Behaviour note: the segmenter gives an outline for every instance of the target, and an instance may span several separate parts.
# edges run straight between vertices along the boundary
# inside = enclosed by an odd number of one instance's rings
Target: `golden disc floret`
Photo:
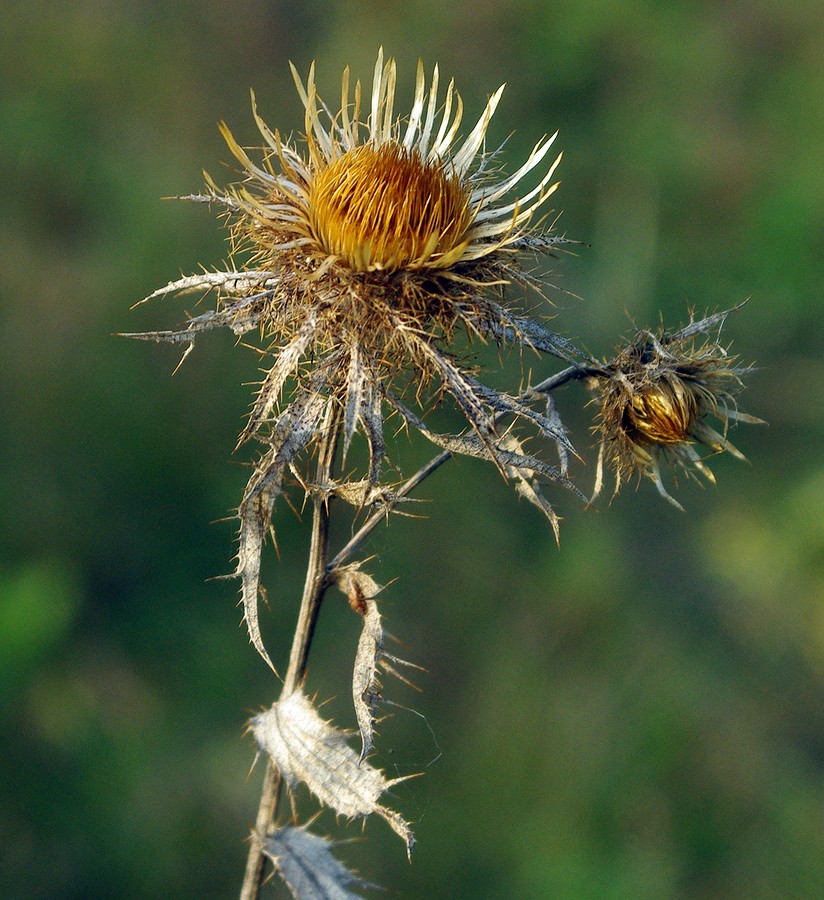
[[[468,243],[466,232],[471,220],[468,191],[460,178],[450,174],[439,160],[424,161],[417,148],[406,149],[394,142],[375,147],[367,144],[348,151],[319,173],[311,185],[308,205],[313,233],[326,252],[337,257],[355,271],[392,271],[400,269],[446,267],[459,258]]]
[[[702,391],[677,377],[663,377],[659,383],[644,386],[632,396],[625,412],[626,425],[640,440],[655,444],[677,444],[688,440],[699,414],[702,403]]]

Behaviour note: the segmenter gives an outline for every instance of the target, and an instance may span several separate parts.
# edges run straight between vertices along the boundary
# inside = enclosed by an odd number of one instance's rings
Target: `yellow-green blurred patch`
[[[27,675],[46,658],[66,634],[77,613],[80,603],[80,593],[76,579],[68,567],[60,561],[43,560],[13,572],[0,573],[0,701],[25,682]]]

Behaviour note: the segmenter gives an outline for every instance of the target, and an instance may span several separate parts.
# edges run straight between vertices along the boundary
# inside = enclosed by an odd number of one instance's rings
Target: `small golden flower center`
[[[679,379],[671,379],[643,388],[634,394],[627,410],[628,420],[638,435],[653,443],[666,444],[682,443],[688,441],[699,412],[699,400],[694,389]]]
[[[367,144],[348,151],[317,175],[312,184],[309,196],[310,222],[315,237],[326,253],[339,258],[355,271],[394,271],[406,268],[435,268],[454,264],[467,244],[466,231],[471,222],[468,190],[460,178],[448,174],[440,161],[424,161],[417,149],[407,150],[394,142],[375,147]]]

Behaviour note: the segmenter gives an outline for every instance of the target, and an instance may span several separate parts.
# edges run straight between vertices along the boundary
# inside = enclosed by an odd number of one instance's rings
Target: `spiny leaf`
[[[543,512],[552,527],[557,545],[561,536],[559,526],[560,520],[551,503],[544,495],[533,477],[526,475],[518,468],[510,467],[510,471],[516,482],[516,492]],[[508,447],[517,451],[521,449],[520,444],[513,435],[508,435],[506,439]]]
[[[500,339],[516,342],[539,351],[551,354],[566,361],[571,362],[586,355],[568,339],[547,328],[542,324],[528,317],[514,316],[511,311],[491,300],[487,300],[487,305],[498,320],[487,328],[491,334]]]
[[[726,319],[730,314],[739,310],[748,303],[746,300],[741,303],[734,306],[729,309],[717,312],[697,321],[693,319],[688,325],[671,335],[665,335],[663,342],[668,343],[676,341],[685,340],[698,334],[704,333],[716,326],[723,327]]]
[[[440,376],[445,388],[458,404],[475,431],[479,439],[489,451],[485,458],[492,460],[503,475],[503,467],[497,457],[494,444],[495,430],[493,421],[484,407],[482,400],[476,393],[469,377],[442,353],[438,351],[426,340],[409,331],[408,335],[410,342]]]
[[[267,373],[258,393],[247,423],[238,441],[238,445],[243,443],[260,428],[261,423],[278,401],[286,379],[294,372],[313,337],[317,327],[317,315],[314,310],[307,317],[294,339],[278,351],[276,360]]]
[[[343,424],[344,441],[343,446],[343,460],[345,461],[361,410],[366,371],[363,361],[363,356],[357,343],[353,343],[350,352],[350,361],[347,381],[348,385]]]
[[[360,511],[367,507],[384,507],[388,513],[398,511],[394,508],[400,504],[413,504],[422,502],[415,498],[398,494],[388,486],[372,486],[367,478],[354,481],[337,481],[333,479],[322,483],[311,481],[301,481],[302,486],[312,497],[323,502],[335,497]]]
[[[381,771],[360,760],[359,754],[347,744],[347,734],[320,718],[313,705],[302,692],[296,691],[253,719],[251,725],[259,746],[270,756],[291,789],[295,789],[299,783],[305,783],[319,801],[347,817],[364,817],[377,812],[403,840],[410,856],[414,841],[410,827],[398,813],[378,803],[380,796],[393,785],[406,779],[387,779]]]
[[[566,475],[569,467],[568,448],[572,447],[568,432],[557,409],[555,400],[552,394],[546,394],[546,417],[552,424],[555,429],[556,433],[562,436],[563,440],[556,440],[556,445],[561,472]]]
[[[272,282],[276,277],[276,273],[269,271],[242,270],[240,271],[214,272],[204,272],[198,275],[186,276],[169,283],[165,286],[156,290],[137,305],[172,293],[181,294],[201,290],[211,290],[216,288],[248,295],[249,290],[259,285]]]
[[[567,431],[563,425],[556,411],[553,416],[548,408],[549,415],[544,415],[536,411],[525,401],[508,393],[496,390],[485,385],[473,378],[469,379],[474,386],[477,394],[497,413],[502,414],[508,413],[533,422],[540,430],[542,434],[555,442],[562,459],[568,458],[566,454],[576,452],[572,444]]]
[[[509,469],[524,470],[541,474],[572,492],[582,499],[587,500],[580,491],[563,472],[534,456],[515,452],[499,445],[491,446],[482,443],[477,434],[456,435],[442,434],[431,431],[425,423],[395,398],[387,395],[393,405],[403,417],[433,443],[449,452],[484,459],[494,459],[506,477],[510,477]],[[506,436],[501,442],[507,443]]]
[[[136,333],[120,333],[120,336],[160,343],[171,343],[194,342],[195,336],[201,332],[222,327],[228,327],[237,335],[241,335],[257,327],[264,313],[263,307],[265,303],[276,292],[273,288],[223,304],[220,309],[210,310],[189,319],[185,327],[179,330],[155,331]]]
[[[385,442],[383,430],[382,399],[380,388],[367,380],[364,386],[360,415],[366,431],[370,453],[369,484],[374,487],[379,481],[381,467],[385,453]]]
[[[384,636],[380,615],[374,598],[382,589],[369,575],[359,570],[359,563],[340,568],[337,573],[337,584],[340,590],[346,594],[353,609],[362,616],[363,624],[354,664],[352,688],[354,705],[362,743],[360,758],[362,762],[373,747],[375,707],[381,698],[381,685],[377,677],[377,667],[381,661]]]
[[[238,554],[235,575],[240,578],[244,616],[252,643],[269,666],[276,671],[263,643],[258,620],[258,598],[260,590],[260,561],[265,536],[271,524],[273,504],[280,493],[285,468],[312,439],[318,428],[329,400],[319,389],[322,384],[313,382],[301,391],[278,420],[271,439],[271,446],[259,463],[248,484],[238,512],[240,521]]]
[[[296,900],[355,900],[360,896],[347,889],[349,885],[365,887],[370,886],[335,858],[331,852],[335,844],[326,838],[311,833],[304,827],[287,826],[278,829],[266,839],[263,849],[278,870],[283,880]]]
[[[241,578],[244,617],[251,642],[268,665],[277,674],[276,669],[264,646],[260,630],[258,616],[258,597],[260,590],[260,562],[265,535],[271,521],[272,509],[276,498],[280,491],[281,468],[277,481],[273,480],[265,490],[258,491],[243,501],[239,508],[240,529],[235,575]]]

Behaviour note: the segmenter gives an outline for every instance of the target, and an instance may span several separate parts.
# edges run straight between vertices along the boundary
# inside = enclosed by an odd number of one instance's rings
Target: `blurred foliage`
[[[0,197],[0,322],[4,338],[0,425],[0,892],[4,898],[231,897],[238,890],[259,781],[243,720],[275,697],[277,686],[246,641],[232,582],[206,580],[229,570],[234,527],[220,520],[237,505],[246,473],[230,455],[256,371],[254,354],[219,336],[207,338],[173,379],[175,351],[114,339],[113,332],[174,325],[183,311],[157,303],[129,313],[128,305],[183,272],[215,264],[227,253],[221,230],[205,209],[159,199],[199,189],[203,166],[223,180],[228,157],[214,124],[225,118],[241,140],[254,141],[247,91],[254,85],[265,118],[286,132],[303,124],[286,60],[304,71],[316,56],[320,86],[332,97],[344,63],[368,80],[378,44],[399,58],[400,90],[411,95],[417,55],[454,76],[471,113],[502,80],[509,84],[493,128],[518,161],[541,134],[561,128],[560,228],[592,246],[553,262],[557,283],[584,299],[556,293],[555,326],[604,356],[631,325],[683,322],[690,304],[700,312],[753,299],[727,326],[736,352],[760,365],[742,405],[771,424],[733,437],[752,462],[718,461],[716,489],[680,486],[686,516],[672,509],[646,484],[594,512],[565,499],[560,551],[538,515],[512,497],[490,466],[452,462],[425,486],[425,521],[399,518],[372,540],[374,577],[388,583],[384,613],[406,656],[427,667],[421,696],[393,685],[388,695],[403,704],[382,727],[380,764],[426,776],[398,787],[397,806],[416,823],[418,846],[412,867],[383,823],[367,823],[367,840],[340,850],[364,875],[401,897],[602,898],[820,897],[824,878],[824,497],[821,286],[824,281],[824,26],[819,0],[695,2],[451,2],[152,2],[5,0],[1,19],[0,153],[6,178]],[[284,506],[278,517],[279,561],[269,554],[267,640],[276,660],[287,652],[306,552],[306,525]],[[347,725],[346,679],[358,629],[343,601],[331,598],[323,612],[309,683]],[[587,399],[572,385],[558,399],[576,424],[579,447],[589,446]]]

